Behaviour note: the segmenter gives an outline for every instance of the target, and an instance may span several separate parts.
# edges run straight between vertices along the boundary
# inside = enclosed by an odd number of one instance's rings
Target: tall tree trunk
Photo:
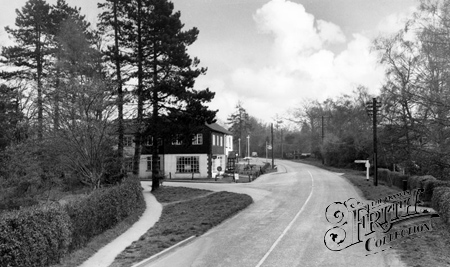
[[[60,107],[59,109],[60,101],[60,97],[59,93],[60,87],[60,80],[59,75],[60,77],[60,70],[57,66],[56,73],[55,89],[54,96],[54,129],[55,133],[59,128],[60,120]],[[59,60],[59,59],[60,58],[56,59]]]
[[[139,166],[141,153],[142,133],[141,135],[142,130],[143,112],[143,69],[142,64],[143,66],[142,35],[142,21],[141,17],[142,7],[142,0],[138,0],[138,15],[137,22],[138,40],[137,39],[138,46],[138,56],[137,60],[138,68],[138,82],[137,95],[138,99],[137,110],[137,120],[136,122],[137,126],[137,130],[135,136],[135,150],[133,162],[133,174],[138,175],[139,173]]]
[[[158,92],[157,88],[158,80],[157,57],[156,47],[154,47],[153,52],[153,81],[152,102],[153,107],[152,118],[152,125],[154,126],[158,125]],[[158,190],[159,186],[159,170],[157,165],[158,157],[158,141],[159,135],[154,134],[153,140],[152,161],[152,191]],[[153,133],[157,133],[154,130]],[[153,45],[156,46],[156,44]]]
[[[39,25],[37,28],[37,32],[36,49],[35,53],[37,65],[37,92],[38,96],[37,97],[38,119],[38,139],[41,140],[43,139],[43,103],[42,82],[42,64],[41,45],[40,41],[41,37],[41,30]]]
[[[124,137],[123,112],[123,97],[124,99],[122,87],[121,70],[119,54],[119,39],[118,30],[117,7],[117,0],[115,0],[113,4],[114,27],[115,49],[114,53],[115,59],[116,70],[117,82],[117,89],[118,97],[117,101],[118,113],[118,155],[120,166],[122,171],[123,167],[123,157],[124,143],[123,145]]]

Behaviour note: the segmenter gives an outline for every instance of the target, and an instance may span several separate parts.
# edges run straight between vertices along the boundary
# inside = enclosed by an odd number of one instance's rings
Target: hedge
[[[408,176],[402,174],[397,172],[391,172],[390,170],[386,169],[379,168],[378,171],[378,178],[380,181],[384,181],[389,187],[395,186],[401,189],[403,189],[403,180],[407,180]]]
[[[411,189],[421,188],[425,188],[425,182],[429,180],[437,181],[438,180],[434,177],[430,175],[427,175],[423,176],[412,176],[408,178],[408,189],[413,190]]]
[[[378,168],[378,177],[379,181],[383,181],[387,183],[388,183],[388,176],[390,171],[388,169]]]
[[[437,212],[438,212],[442,219],[448,224],[450,223],[450,187],[436,187],[433,192],[432,199],[432,208]]]
[[[17,211],[4,212],[0,218],[0,266],[34,266],[38,267],[58,263],[61,258],[66,255],[71,241],[70,220],[68,215],[60,205],[53,204],[48,206],[35,206],[21,209]]]
[[[40,267],[58,263],[62,257],[73,250],[85,245],[95,236],[114,226],[123,219],[139,210],[145,210],[145,203],[139,181],[135,178],[124,181],[121,185],[101,190],[97,190],[85,198],[64,205],[54,204],[47,206],[35,206],[21,209],[17,211],[4,212],[0,216],[0,266],[17,267],[33,266]]]
[[[440,187],[450,187],[450,181],[445,181],[434,179],[428,179],[424,181],[423,182],[424,187],[423,200],[426,201],[430,201],[432,198],[433,193],[435,188]]]
[[[83,199],[71,202],[66,206],[66,210],[70,218],[72,229],[72,242],[69,249],[73,250],[85,246],[93,237],[111,228],[128,216],[132,214],[138,209],[145,209],[145,202],[142,193],[142,189],[137,179],[127,179],[121,185],[107,189],[103,191],[94,191],[94,193]]]

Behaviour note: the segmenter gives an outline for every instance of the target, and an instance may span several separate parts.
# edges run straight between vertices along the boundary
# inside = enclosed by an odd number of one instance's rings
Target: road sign
[[[271,150],[272,148],[272,146],[271,145],[267,145],[267,149]]]
[[[366,171],[366,180],[369,181],[369,171],[370,165],[369,160],[356,160],[353,162],[358,163],[365,163]]]

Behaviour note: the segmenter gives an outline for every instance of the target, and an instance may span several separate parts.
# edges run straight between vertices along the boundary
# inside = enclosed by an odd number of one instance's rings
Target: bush
[[[378,168],[378,178],[380,181],[384,181],[389,187],[395,186],[401,189],[403,189],[403,180],[407,180],[408,176],[402,174],[397,172],[393,172],[387,169]]]
[[[5,211],[17,210],[21,208],[22,207],[27,207],[35,205],[39,203],[36,199],[33,198],[28,196],[25,196],[20,198],[14,197],[10,197],[3,199],[0,203],[0,212]]]
[[[72,226],[72,242],[69,249],[73,250],[85,245],[95,236],[114,226],[123,219],[132,214],[138,209],[145,208],[145,204],[142,193],[142,189],[139,182],[134,178],[129,178],[120,185],[102,190],[97,190],[84,199],[71,202],[66,206],[66,210],[70,218]]]
[[[408,183],[407,181],[408,186],[408,190],[412,190],[413,189],[418,188],[418,180],[419,176],[410,176],[408,179]]]
[[[426,201],[430,201],[432,198],[434,189],[438,187],[450,187],[450,181],[443,181],[435,179],[428,179],[423,182],[424,186],[424,191],[423,200]]]
[[[441,217],[447,224],[449,223],[450,215],[450,187],[437,187],[433,190],[432,201],[432,207],[434,210],[438,212]]]
[[[389,178],[391,186],[395,186],[401,189],[403,189],[403,180],[408,180],[408,176],[406,175],[404,175],[398,172],[390,172],[389,170]]]
[[[68,252],[68,248],[71,241],[70,228],[70,218],[61,206],[53,204],[49,206],[34,206],[16,211],[6,212],[1,215],[0,220],[0,266],[46,266],[57,263]]]
[[[378,177],[379,181],[383,181],[387,183],[388,183],[388,176],[390,171],[388,169],[378,168]]]
[[[261,167],[261,174],[263,174],[267,172],[267,170],[271,168],[271,164],[269,163],[265,163],[264,166]]]
[[[413,190],[411,189],[421,188],[425,188],[425,183],[427,180],[431,180],[436,181],[437,179],[430,175],[427,175],[423,176],[412,176],[408,178],[408,189]]]

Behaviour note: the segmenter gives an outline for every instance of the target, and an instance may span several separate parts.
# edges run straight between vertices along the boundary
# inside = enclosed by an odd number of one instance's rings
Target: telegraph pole
[[[373,155],[374,175],[374,186],[378,186],[378,181],[377,160],[377,114],[381,105],[380,101],[379,103],[376,98],[373,98],[372,101],[367,103],[367,111],[370,117],[371,116],[372,116],[373,124]]]
[[[274,153],[273,138],[273,123],[271,123],[271,142],[272,150],[271,148],[272,164],[272,170],[274,167]]]
[[[322,150],[323,152],[324,137],[324,116],[321,116],[322,127],[321,132],[322,130],[321,142],[322,140]],[[322,155],[322,163],[324,166],[324,155]]]

